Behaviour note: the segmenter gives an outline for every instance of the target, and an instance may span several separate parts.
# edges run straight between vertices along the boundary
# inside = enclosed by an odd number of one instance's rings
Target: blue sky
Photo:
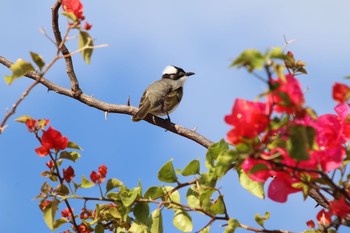
[[[85,64],[79,54],[74,57],[75,70],[84,92],[106,102],[125,104],[130,95],[132,105],[137,105],[145,87],[160,77],[165,65],[174,64],[197,74],[187,81],[182,103],[171,116],[173,121],[188,128],[198,127],[198,132],[215,142],[224,137],[229,128],[223,121],[224,116],[230,112],[235,98],[239,97],[253,99],[266,88],[261,83],[243,70],[229,69],[229,64],[243,49],[256,48],[263,51],[274,46],[284,46],[284,37],[296,40],[287,48],[295,53],[296,58],[306,62],[309,75],[300,77],[308,105],[314,108],[319,114],[331,112],[335,104],[331,98],[331,85],[336,81],[343,81],[343,77],[350,74],[349,64],[350,48],[350,31],[348,27],[350,20],[350,2],[345,0],[335,1],[280,1],[276,0],[266,1],[251,0],[239,1],[127,1],[101,1],[83,0],[86,18],[93,26],[90,33],[95,39],[95,44],[109,44],[109,48],[95,49],[90,66]],[[37,118],[49,118],[53,127],[83,147],[82,158],[74,165],[78,182],[83,174],[87,176],[101,164],[107,164],[109,169],[108,177],[116,177],[130,187],[134,187],[140,179],[144,188],[162,183],[157,181],[157,170],[172,157],[175,168],[182,168],[193,159],[200,159],[203,165],[206,150],[199,145],[145,122],[133,123],[129,116],[112,114],[105,121],[104,113],[63,96],[48,91],[39,85],[18,108],[16,115],[8,121],[8,128],[1,137],[2,159],[0,167],[0,180],[2,187],[0,194],[0,218],[3,222],[2,228],[3,232],[49,232],[37,207],[38,202],[33,200],[45,179],[39,176],[45,168],[46,158],[40,158],[32,151],[39,146],[33,135],[29,134],[24,126],[13,121],[17,117],[25,114]],[[1,0],[0,25],[2,32],[0,55],[14,61],[18,58],[29,60],[29,51],[34,51],[42,55],[49,62],[55,55],[55,47],[38,31],[43,26],[50,34],[50,9],[55,1],[20,1]],[[318,210],[312,200],[303,201],[301,194],[291,195],[287,204],[280,204],[258,199],[239,186],[236,174],[230,173],[220,184],[232,217],[238,218],[242,223],[254,225],[254,214],[271,211],[271,218],[266,224],[267,228],[285,229],[299,231],[306,229],[305,221],[313,219]],[[0,81],[0,111],[4,114],[32,81],[24,78],[9,86]],[[59,61],[47,74],[47,78],[64,86],[69,86],[63,61]],[[206,224],[208,219],[194,214],[195,230]],[[165,232],[177,232],[169,219],[164,219]],[[212,232],[222,232],[221,223],[213,224]],[[76,38],[69,42],[70,51],[76,49]],[[10,73],[0,65],[0,77]],[[98,195],[98,189],[86,192],[90,195]],[[62,28],[67,23],[61,17]]]

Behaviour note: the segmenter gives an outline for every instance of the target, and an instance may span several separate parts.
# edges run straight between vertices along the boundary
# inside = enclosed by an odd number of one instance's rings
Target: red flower
[[[69,183],[75,176],[74,171],[74,169],[70,166],[66,169],[68,170],[63,169],[63,174],[65,181]]]
[[[84,27],[85,30],[90,30],[91,29],[93,25],[91,24],[89,24],[86,20]]]
[[[306,222],[306,225],[310,228],[315,228],[315,224],[313,220],[310,220]]]
[[[36,132],[40,129],[44,129],[45,126],[49,124],[50,121],[46,119],[42,120],[30,119],[32,118],[28,119],[27,119],[25,123],[27,127],[30,132]]]
[[[266,129],[269,121],[267,113],[266,103],[253,102],[242,99],[236,99],[233,108],[231,115],[227,115],[225,118],[226,123],[230,124],[235,128],[228,132],[227,139],[233,144],[237,144],[244,141],[244,139],[253,139]]]
[[[61,212],[62,217],[67,218],[65,219],[70,219],[72,215],[72,214],[69,209],[70,208],[67,208],[62,211]],[[73,207],[72,210],[73,211],[74,211]]]
[[[98,172],[102,175],[100,176],[105,178],[108,170],[106,166],[107,165],[102,164],[104,165],[99,166],[98,171]]]
[[[338,217],[345,218],[350,214],[350,203],[346,201],[344,196],[343,195],[338,199],[336,199],[332,201],[329,203],[332,210],[334,214],[338,216]]]
[[[336,82],[333,86],[333,99],[341,103],[347,102],[350,96],[350,87],[345,84],[339,83]]]
[[[78,21],[86,19],[85,18],[83,15],[83,6],[80,0],[62,0],[62,7],[65,12],[71,13],[75,15],[78,20]]]
[[[66,148],[68,144],[68,140],[67,137],[62,136],[62,134],[58,131],[53,128],[54,127],[49,127],[49,129],[45,131],[44,132],[41,138],[41,147],[35,149],[35,152],[40,156],[45,156],[49,153],[51,149],[55,149],[57,151],[62,150]]]
[[[98,172],[94,171],[92,171],[90,175],[90,179],[95,183],[103,183],[105,180],[107,172],[107,168],[106,165],[101,165],[100,167],[99,165]]]
[[[88,227],[83,224],[80,224],[78,227],[79,232],[82,233],[90,233],[91,231]]]
[[[54,162],[52,160],[48,160],[50,161],[46,162],[46,166],[51,169],[54,165]]]
[[[332,218],[332,213],[330,211],[326,211],[323,209],[320,211],[319,212],[316,217],[319,223],[320,224],[324,226],[328,226],[331,222],[332,221],[331,216]]]
[[[270,106],[274,105],[274,111],[282,113],[284,112],[290,114],[297,112],[301,107],[304,103],[304,99],[300,84],[298,80],[294,76],[287,74],[284,80],[280,78],[271,81],[271,85],[274,86],[270,93],[267,97],[268,103],[269,101]]]

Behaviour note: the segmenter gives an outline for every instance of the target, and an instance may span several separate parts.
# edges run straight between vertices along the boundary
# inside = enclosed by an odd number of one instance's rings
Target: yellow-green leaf
[[[6,75],[5,78],[5,80],[6,84],[10,85],[14,80],[23,76],[29,72],[32,71],[34,71],[34,68],[31,63],[28,62],[22,59],[18,59],[15,63],[10,66],[10,70],[12,71],[12,75],[10,76]]]
[[[176,175],[175,170],[172,163],[172,159],[165,164],[163,166],[159,171],[158,174],[158,179],[163,182],[170,183],[175,183],[177,180],[178,179]]]
[[[85,31],[81,31],[79,32],[78,43],[79,49],[83,49],[81,51],[81,53],[85,62],[88,64],[90,63],[91,56],[93,52],[93,48],[94,44],[93,45],[93,40],[89,34]]]
[[[191,232],[193,228],[192,220],[190,215],[189,215],[187,211],[180,209],[178,210],[176,210],[174,215],[173,222],[174,226],[178,229],[183,232]]]
[[[36,53],[31,51],[30,54],[32,58],[32,59],[37,66],[38,66],[41,71],[43,67],[44,67],[45,63],[45,62],[42,56]]]
[[[94,186],[95,185],[92,181],[88,180],[85,176],[82,176],[82,179],[80,187],[83,188],[90,188]]]
[[[239,172],[239,177],[240,183],[243,187],[254,195],[262,199],[264,199],[265,196],[264,191],[264,184],[253,180],[249,178],[249,176],[241,169]]]
[[[151,216],[149,225],[151,233],[162,233],[163,231],[162,214],[160,209],[158,208],[153,211]]]
[[[192,175],[199,174],[200,168],[200,164],[199,160],[192,160],[183,170],[181,173],[183,176],[187,176]]]

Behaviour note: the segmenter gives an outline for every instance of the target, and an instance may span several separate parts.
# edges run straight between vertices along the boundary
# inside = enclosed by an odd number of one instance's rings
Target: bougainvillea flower
[[[83,224],[80,224],[78,227],[79,232],[82,233],[90,233],[91,231],[88,227]]]
[[[93,25],[88,23],[87,20],[84,25],[84,29],[86,30],[90,30],[91,29]]]
[[[72,214],[69,209],[70,208],[67,208],[61,211],[62,218],[63,217],[69,219],[71,218]],[[72,210],[73,211],[74,211],[73,207]]]
[[[268,188],[268,196],[271,200],[282,203],[286,202],[287,200],[288,195],[297,192],[301,190],[293,187],[292,186],[293,183],[297,182],[297,179],[292,177],[288,174],[279,171],[271,182]]]
[[[58,131],[53,128],[54,127],[49,127],[49,129],[45,131],[44,132],[41,138],[41,147],[35,149],[35,152],[40,156],[45,156],[49,153],[51,149],[53,149],[57,151],[62,150],[66,148],[68,144],[68,140],[67,137],[62,136],[62,134]]]
[[[84,20],[85,17],[83,15],[83,4],[79,1],[81,0],[62,0],[62,7],[64,11],[70,13],[74,14],[76,18],[80,21],[80,20]]]
[[[350,139],[350,120],[349,109],[349,105],[344,103],[339,103],[334,109],[336,113],[337,113],[341,120],[342,126],[342,133],[346,139]]]
[[[350,214],[350,203],[346,201],[344,196],[342,194],[339,199],[336,199],[332,201],[329,203],[332,210],[334,214],[338,216],[338,217],[345,218]]]
[[[332,213],[329,211],[325,211],[325,209],[320,210],[316,217],[319,223],[320,224],[324,226],[328,226],[331,222],[332,221],[331,216],[332,218]]]
[[[269,121],[267,112],[267,108],[265,103],[257,102],[253,102],[238,98],[235,102],[231,114],[226,116],[225,119],[226,123],[235,127],[227,133],[227,138],[232,144],[236,144],[242,142],[246,139],[253,139],[266,129]]]
[[[102,164],[104,165],[102,165],[98,167],[98,171],[101,175],[101,177],[106,177],[107,172],[108,170],[106,166],[107,165]]]
[[[241,167],[246,174],[253,180],[259,182],[264,182],[269,178],[274,175],[275,175],[275,173],[271,168],[271,166],[269,162],[262,159],[260,159],[246,158],[241,166]]]
[[[25,123],[30,133],[31,132],[36,132],[40,129],[44,129],[44,127],[50,123],[50,120],[46,119],[41,119],[39,120],[30,118],[25,121]]]
[[[273,106],[273,108],[276,112],[292,114],[298,111],[304,103],[304,97],[302,92],[300,83],[293,75],[287,74],[284,79],[278,77],[276,80],[271,80],[271,85],[275,87],[267,97],[267,100],[270,106]]]
[[[90,180],[91,178],[92,182],[97,183],[103,183],[105,180],[107,172],[108,169],[107,169],[106,165],[101,165],[100,167],[99,165],[98,172],[94,171],[92,171],[90,175]]]
[[[315,222],[312,220],[310,220],[306,222],[306,225],[310,228],[315,228]]]
[[[68,183],[75,177],[74,170],[70,165],[67,169],[68,170],[63,169],[63,174],[64,180]]]
[[[350,87],[345,84],[339,83],[336,82],[333,86],[333,93],[332,91],[333,98],[334,100],[339,102],[342,103],[346,103],[350,96]]]

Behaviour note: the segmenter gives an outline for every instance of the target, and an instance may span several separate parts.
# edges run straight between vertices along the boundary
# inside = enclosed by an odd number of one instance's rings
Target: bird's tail
[[[149,101],[145,101],[145,103],[141,106],[140,107],[138,111],[134,116],[133,114],[132,121],[136,122],[141,120],[145,118],[148,113],[149,113],[151,106]]]

